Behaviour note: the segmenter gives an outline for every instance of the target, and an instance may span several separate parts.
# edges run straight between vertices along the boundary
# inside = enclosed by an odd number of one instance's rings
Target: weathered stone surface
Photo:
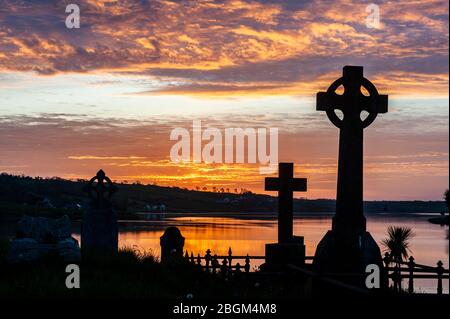
[[[25,215],[19,220],[17,227],[17,238],[31,238],[35,239],[38,243],[55,243],[61,240],[71,237],[71,223],[70,218],[66,215],[58,219],[54,219],[42,217],[33,217]]]
[[[76,239],[71,237],[71,221],[67,215],[57,219],[53,219],[41,217],[37,217],[23,216],[18,223],[17,228],[17,236],[19,237],[11,242],[7,257],[8,262],[15,264],[18,263],[36,263],[40,261],[44,258],[56,258],[66,262],[76,262],[80,260],[80,248]]]
[[[57,244],[57,248],[58,254],[61,258],[64,261],[69,263],[78,261],[81,259],[81,255],[80,248],[78,242],[75,238],[71,237],[73,238],[68,238],[58,242]]]
[[[284,268],[288,264],[298,265],[299,266],[304,265],[305,261],[305,246],[303,242],[303,237],[295,237],[298,239],[297,242],[287,243],[273,243],[265,245],[265,261],[264,270],[279,270]]]
[[[381,253],[379,247],[369,232],[362,232],[359,236],[344,238],[339,238],[337,234],[332,231],[328,231],[327,233],[318,245],[316,251],[315,260],[316,266],[319,271],[327,271],[332,270],[340,272],[351,272],[356,270],[358,272],[365,272],[365,269],[368,264],[382,265]]]
[[[83,219],[81,233],[81,243],[83,252],[92,253],[116,253],[118,250],[118,226],[116,213],[110,208],[99,209],[93,208],[88,208],[83,216]]]
[[[35,239],[27,238],[17,239],[11,242],[8,253],[7,258],[8,262],[13,263],[34,263],[38,261],[40,257],[39,244]]]

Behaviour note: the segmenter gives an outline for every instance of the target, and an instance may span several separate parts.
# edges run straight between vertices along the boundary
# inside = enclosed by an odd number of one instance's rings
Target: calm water
[[[199,252],[202,256],[209,247],[214,254],[223,255],[227,254],[228,248],[231,247],[234,255],[264,255],[264,244],[277,241],[277,219],[258,216],[251,218],[231,217],[177,216],[175,217],[167,217],[160,221],[141,221],[137,222],[121,221],[119,240],[121,247],[135,247],[142,250],[151,250],[156,256],[160,254],[159,238],[167,226],[172,225],[179,227],[185,239],[185,248],[196,256]],[[448,268],[449,254],[448,227],[431,224],[427,220],[430,216],[417,214],[412,216],[387,215],[367,217],[367,228],[378,243],[386,237],[386,230],[389,225],[408,226],[414,230],[415,236],[411,241],[412,254],[417,263],[435,266],[438,260],[442,260],[444,267]],[[314,255],[316,246],[325,233],[331,226],[331,217],[296,217],[294,223],[294,233],[305,237],[306,255]],[[433,280],[416,280],[415,285],[417,290],[435,292],[437,283]],[[444,280],[444,289],[448,293],[448,280]],[[252,261],[252,266],[259,264]],[[79,237],[78,233],[74,235]]]

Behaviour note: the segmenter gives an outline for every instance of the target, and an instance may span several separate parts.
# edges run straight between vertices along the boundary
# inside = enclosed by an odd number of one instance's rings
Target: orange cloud
[[[357,1],[325,1],[306,3],[226,0],[222,1],[204,0],[194,2],[161,0],[149,1],[105,1],[81,0],[82,27],[78,30],[67,30],[64,25],[64,4],[52,5],[45,3],[33,4],[33,11],[16,1],[6,0],[0,15],[0,70],[19,71],[34,71],[44,74],[53,74],[61,72],[95,72],[158,75],[160,80],[170,82],[174,79],[171,70],[192,70],[200,72],[194,77],[174,78],[187,84],[177,94],[199,94],[195,84],[208,85],[211,93],[223,94],[225,78],[210,79],[210,71],[234,70],[233,83],[227,84],[241,89],[229,89],[230,94],[253,91],[253,82],[269,95],[280,93],[284,94],[302,80],[302,74],[311,74],[310,82],[315,82],[342,63],[385,66],[377,71],[379,78],[385,78],[387,71],[404,74],[405,81],[396,82],[395,88],[388,89],[409,93],[412,88],[410,84],[419,74],[431,87],[433,75],[448,83],[448,4],[444,1],[409,2],[380,2],[382,28],[378,30],[367,29],[365,5]],[[246,70],[260,67],[258,82]],[[287,76],[280,82],[272,79],[283,72]],[[434,91],[445,94],[441,81]],[[264,86],[278,86],[281,90],[263,90]],[[298,69],[296,76],[291,69]],[[432,67],[424,67],[432,63]]]

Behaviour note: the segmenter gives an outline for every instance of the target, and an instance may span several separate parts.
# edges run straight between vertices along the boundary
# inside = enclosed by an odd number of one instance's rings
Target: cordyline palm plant
[[[382,241],[382,245],[384,246],[386,251],[389,252],[390,257],[397,267],[400,267],[401,262],[407,259],[411,251],[409,242],[415,235],[410,227],[405,227],[389,226],[387,232],[388,237]]]

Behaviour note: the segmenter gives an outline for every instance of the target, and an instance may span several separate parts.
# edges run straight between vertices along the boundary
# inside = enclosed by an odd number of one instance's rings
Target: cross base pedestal
[[[110,209],[88,209],[83,218],[81,232],[81,248],[83,256],[90,254],[114,254],[118,252],[118,227],[116,214]]]
[[[351,235],[339,234],[330,229],[318,244],[314,258],[313,265],[316,272],[323,273],[336,273],[357,274],[366,275],[366,266],[370,264],[377,264],[380,268],[381,274],[380,287],[387,285],[386,279],[383,273],[383,264],[380,249],[376,242],[368,231],[364,231]],[[365,276],[361,276],[361,278],[355,279],[350,283],[361,286],[365,286]]]
[[[282,268],[287,264],[304,265],[305,261],[305,251],[304,238],[301,236],[294,236],[291,243],[273,243],[265,245],[265,259],[264,270],[274,270]]]

